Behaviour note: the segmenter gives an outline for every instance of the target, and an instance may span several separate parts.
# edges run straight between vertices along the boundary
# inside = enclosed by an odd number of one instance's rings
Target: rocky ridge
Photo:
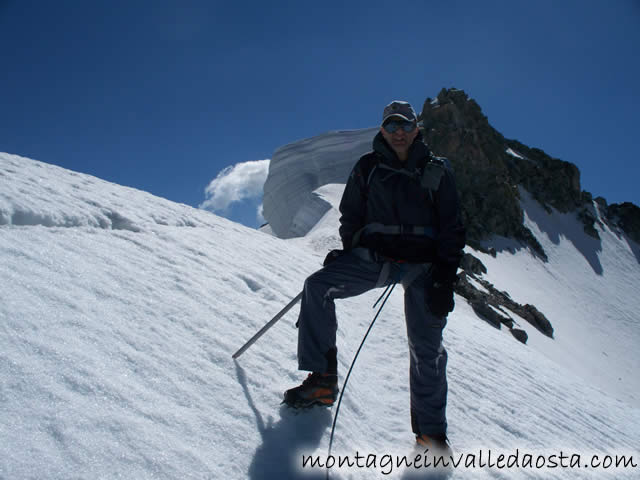
[[[454,88],[441,90],[436,99],[427,98],[420,115],[423,137],[437,155],[448,157],[454,167],[463,207],[464,220],[468,230],[468,243],[475,248],[486,251],[483,241],[495,235],[517,239],[544,260],[548,257],[534,236],[523,224],[523,215],[518,188],[524,188],[549,212],[551,207],[563,213],[574,211],[583,224],[585,232],[595,238],[599,238],[595,225],[599,217],[605,218],[609,225],[621,230],[636,242],[640,242],[640,208],[631,203],[609,205],[600,196],[594,202],[591,193],[581,190],[579,169],[573,164],[550,156],[540,149],[531,148],[516,140],[507,139],[489,124],[479,105],[463,91]]]
[[[574,212],[583,225],[585,233],[600,240],[595,223],[605,220],[612,229],[625,234],[636,242],[640,242],[640,208],[629,202],[609,205],[603,197],[594,199],[590,193],[581,189],[580,172],[576,165],[550,156],[540,149],[530,147],[516,140],[507,139],[489,124],[479,105],[463,91],[452,88],[441,90],[436,99],[426,98],[420,117],[423,137],[437,155],[448,157],[454,168],[461,199],[464,222],[467,228],[467,243],[475,249],[496,255],[495,249],[486,246],[493,236],[500,236],[515,239],[527,247],[544,262],[548,259],[546,253],[531,231],[524,224],[524,215],[520,201],[520,188],[524,188],[551,214],[551,207],[562,213]],[[500,291],[481,277],[487,270],[478,259],[467,253],[462,264],[455,291],[467,300],[478,316],[497,328],[504,324],[519,341],[526,343],[527,335],[524,330],[516,328],[513,313],[526,320],[544,335],[553,338],[553,328],[550,321],[534,305],[522,305],[513,301],[507,292]]]
[[[524,224],[524,214],[521,206],[519,189],[524,188],[551,214],[551,207],[562,213],[574,212],[583,225],[585,233],[599,240],[596,222],[605,221],[616,231],[623,232],[636,242],[640,242],[640,208],[631,203],[608,205],[604,197],[593,199],[591,193],[581,190],[579,169],[573,164],[550,156],[540,149],[530,147],[516,140],[507,139],[489,124],[479,105],[463,91],[451,88],[441,90],[436,99],[426,98],[420,117],[423,137],[437,155],[448,157],[454,168],[461,199],[464,222],[467,228],[467,243],[475,249],[496,255],[495,249],[486,246],[494,235],[515,239],[526,246],[543,261],[547,260],[546,253],[531,231]],[[507,292],[500,291],[481,277],[487,270],[478,259],[467,253],[462,264],[455,291],[467,300],[478,316],[497,328],[504,324],[519,341],[526,343],[528,337],[524,330],[516,328],[513,313],[526,320],[544,335],[553,338],[553,328],[550,321],[534,305],[522,305],[513,301]]]
[[[486,267],[473,255],[465,253],[461,267],[462,271],[458,275],[458,281],[455,287],[455,291],[466,299],[478,316],[494,327],[500,329],[503,324],[508,328],[515,338],[525,344],[529,336],[524,330],[517,328],[517,322],[514,318],[514,314],[525,320],[546,336],[553,338],[554,330],[549,319],[534,306],[529,304],[522,305],[512,300],[508,292],[498,290],[489,282],[482,278],[482,274],[487,272]]]

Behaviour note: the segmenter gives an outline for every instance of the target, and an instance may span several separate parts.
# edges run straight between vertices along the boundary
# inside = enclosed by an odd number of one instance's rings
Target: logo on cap
[[[384,108],[383,115],[382,123],[384,123],[388,118],[393,117],[399,117],[411,122],[417,122],[417,116],[414,110],[411,105],[407,102],[401,101],[393,101]]]

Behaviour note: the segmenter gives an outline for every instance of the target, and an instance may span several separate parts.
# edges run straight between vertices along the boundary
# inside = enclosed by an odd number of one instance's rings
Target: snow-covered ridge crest
[[[49,227],[90,227],[119,230],[140,231],[157,225],[190,227],[212,225],[212,214],[166,200],[136,189],[120,186],[89,175],[79,173],[49,164],[7,153],[0,153],[0,225],[28,226],[39,225]],[[142,209],[137,206],[153,204],[153,208]]]
[[[331,205],[312,192],[326,184],[344,184],[357,160],[364,154],[372,150],[372,141],[379,128],[330,132],[286,145],[276,150],[272,158],[267,179],[264,186],[264,217],[271,227],[274,234],[282,239],[303,236],[311,230],[329,209]]]

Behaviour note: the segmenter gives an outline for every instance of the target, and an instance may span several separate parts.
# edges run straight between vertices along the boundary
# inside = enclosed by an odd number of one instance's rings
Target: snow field
[[[284,390],[299,383],[305,374],[296,370],[295,307],[235,363],[230,356],[299,291],[307,275],[318,269],[328,246],[335,245],[335,210],[330,210],[308,238],[283,240],[240,226],[211,214],[31,160],[0,154],[0,205],[5,219],[15,219],[15,211],[28,212],[32,222],[5,221],[0,233],[0,478],[91,478],[234,479],[311,478],[299,469],[302,452],[326,453],[334,408],[297,414],[279,405]],[[550,341],[528,328],[532,345],[523,346],[504,330],[497,330],[480,321],[461,297],[444,333],[449,357],[449,433],[457,453],[486,449],[612,453],[631,452],[640,464],[640,414],[635,383],[614,391],[563,361],[573,355],[588,362],[592,351],[566,339],[564,323],[582,320],[557,314],[571,311],[571,303],[579,299],[584,313],[599,303],[575,287],[567,298],[553,293],[568,285],[556,267],[562,258],[575,267],[586,260],[563,242],[549,244],[550,263],[541,266],[523,251],[484,258],[490,281],[512,293],[513,299],[535,303],[551,319],[558,334]],[[356,452],[412,454],[413,444],[409,418],[408,361],[401,287],[397,287],[374,327],[347,386],[334,441],[334,454],[352,455]],[[371,307],[382,290],[338,303],[338,342],[341,382],[375,311]],[[585,469],[527,470],[455,470],[449,478],[637,478],[637,468],[595,472]],[[635,278],[637,267],[625,264],[624,244],[614,237],[603,240],[602,266],[607,278]],[[619,306],[625,336],[638,335],[632,320],[638,304],[628,300]],[[380,478],[380,471],[355,468],[333,473],[331,478]],[[604,337],[608,330],[592,329],[618,362],[617,333]],[[128,220],[126,229],[92,220],[106,210]],[[638,355],[628,351],[617,372],[626,377]],[[546,343],[574,350],[562,357]],[[390,478],[405,478],[405,472],[394,471]]]

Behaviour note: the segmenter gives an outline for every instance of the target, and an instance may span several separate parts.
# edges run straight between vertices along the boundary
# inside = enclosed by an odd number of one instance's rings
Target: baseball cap
[[[393,101],[384,108],[383,114],[382,125],[388,118],[396,116],[411,122],[417,122],[417,117],[415,111],[409,103],[404,101]]]

